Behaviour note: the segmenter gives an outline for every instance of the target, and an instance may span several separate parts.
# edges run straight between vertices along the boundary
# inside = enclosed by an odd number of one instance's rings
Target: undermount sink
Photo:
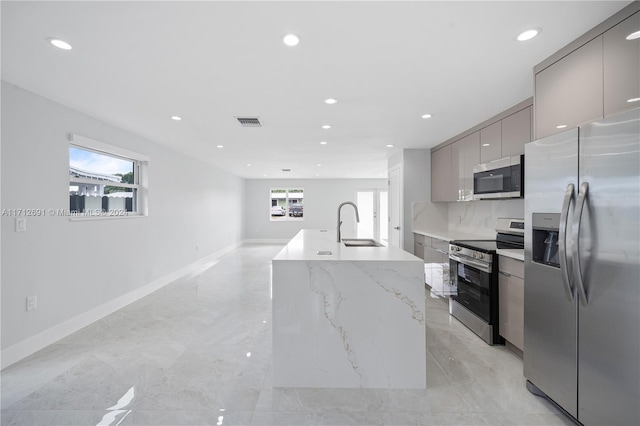
[[[384,247],[384,245],[372,239],[342,239],[342,242],[348,247]]]

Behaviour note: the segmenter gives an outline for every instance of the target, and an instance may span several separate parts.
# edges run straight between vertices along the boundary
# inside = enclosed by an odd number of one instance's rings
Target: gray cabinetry
[[[480,163],[486,163],[497,159],[502,158],[502,129],[501,122],[499,121],[479,130],[480,132]]]
[[[607,116],[613,113],[640,106],[640,101],[632,102],[627,102],[631,99],[640,98],[640,38],[629,40],[625,38],[630,34],[640,30],[640,13],[639,11],[603,34],[604,81],[604,115]]]
[[[501,158],[514,156],[524,154],[524,145],[532,140],[532,107],[528,107],[505,118],[501,121]]]
[[[452,145],[447,145],[435,151],[432,152],[431,161],[431,202],[442,201],[457,201],[457,168],[454,176],[452,166]]]
[[[430,238],[427,237],[423,235],[414,233],[414,255],[422,259],[425,259],[425,243],[427,238],[428,238],[430,243]]]
[[[422,258],[425,262],[425,283],[431,288],[431,292],[435,295],[442,296],[448,296],[451,294],[449,284],[449,264],[448,251],[449,241],[430,237],[414,233],[414,255]]]
[[[473,167],[480,163],[480,131],[476,131],[453,143],[452,146],[452,161],[453,159],[452,169],[457,177],[457,185],[458,201],[465,201],[472,200],[473,190]]]
[[[535,81],[535,134],[536,140],[563,131],[564,126],[571,128],[583,123],[603,117],[603,62],[602,47],[603,37],[599,36],[569,54],[536,74]]]
[[[524,350],[524,262],[500,255],[499,260],[499,331],[501,336],[518,349]]]

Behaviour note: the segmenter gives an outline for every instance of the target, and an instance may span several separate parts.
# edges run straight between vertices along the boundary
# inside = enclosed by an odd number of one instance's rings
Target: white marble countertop
[[[414,233],[447,241],[460,240],[488,240],[495,239],[495,234],[493,237],[491,236],[475,234],[458,232],[459,231],[451,231],[445,230],[431,231],[415,230],[414,228],[413,233]]]
[[[348,247],[336,241],[336,234],[335,230],[302,229],[272,260],[335,261],[421,261],[423,260],[399,248],[390,246],[376,247]],[[329,252],[332,254],[319,255],[318,252]],[[349,239],[347,235],[342,239]]]
[[[497,249],[497,254],[503,256],[512,258],[516,260],[524,261],[524,249]]]
[[[444,230],[434,232],[430,231],[413,230],[414,233],[446,241],[461,240],[490,240],[494,238],[484,235],[462,233],[458,232],[452,232]],[[497,249],[497,254],[515,259],[517,260],[524,261],[524,249]]]

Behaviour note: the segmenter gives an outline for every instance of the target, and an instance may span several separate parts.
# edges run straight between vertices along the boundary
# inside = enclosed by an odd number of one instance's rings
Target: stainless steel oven
[[[450,242],[449,253],[451,286],[457,289],[457,293],[450,298],[450,313],[478,335],[489,344],[504,344],[504,340],[499,334],[499,317],[498,249],[523,250],[524,244],[524,220],[518,219],[498,218],[496,226],[497,235],[495,240],[455,240]]]
[[[457,294],[452,296],[450,302],[450,313],[473,331],[486,342],[491,345],[504,343],[504,339],[499,336],[498,323],[498,279],[497,256],[495,252],[496,241],[481,241],[475,240],[473,241],[451,241],[449,251],[451,285],[457,287]]]

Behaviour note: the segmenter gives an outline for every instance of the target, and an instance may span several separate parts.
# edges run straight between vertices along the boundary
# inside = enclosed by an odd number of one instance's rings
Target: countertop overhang
[[[273,259],[274,261],[285,260],[326,261],[409,261],[424,262],[419,258],[399,248],[391,246],[373,247],[348,247],[336,241],[336,235],[334,230],[309,229],[302,229]],[[317,254],[321,252],[331,252],[331,254]]]

